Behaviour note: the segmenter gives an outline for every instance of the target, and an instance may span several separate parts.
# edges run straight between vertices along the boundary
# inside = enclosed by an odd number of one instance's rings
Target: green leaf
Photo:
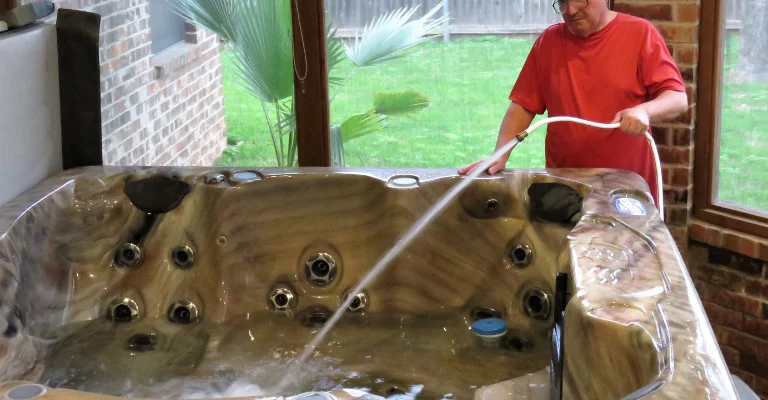
[[[213,32],[230,41],[235,41],[235,32],[236,18],[238,5],[240,0],[170,0],[175,12],[184,18],[203,27],[208,30]]]
[[[341,124],[342,137],[345,142],[354,139],[382,130],[383,128],[382,122],[386,117],[382,115],[378,114],[372,110],[366,113],[354,115]]]
[[[296,116],[293,112],[289,114],[283,114],[283,118],[278,121],[275,128],[283,130],[283,135],[293,132],[296,128]]]
[[[344,47],[340,39],[336,38],[337,30],[330,21],[330,17],[327,17],[329,22],[327,23],[326,32],[326,53],[329,78],[328,79],[330,88],[337,87],[344,83],[342,78],[330,76],[338,67],[344,59],[345,57]]]
[[[428,99],[422,94],[414,90],[409,90],[405,92],[392,92],[388,93],[378,92],[374,93],[374,105],[376,113],[391,116],[399,116],[415,114],[427,108],[430,104]]]
[[[293,96],[294,68],[293,60],[292,23],[289,0],[275,0],[263,1],[243,1],[239,7],[235,22],[236,36],[235,60],[241,76],[250,92],[264,102],[275,103]],[[211,0],[196,0],[202,2]]]
[[[410,8],[402,8],[375,18],[370,24],[366,24],[362,37],[356,36],[354,42],[350,45],[345,44],[345,50],[350,60],[360,67],[373,65],[397,57],[398,53],[421,43],[431,38],[430,33],[435,31],[445,23],[447,16],[431,19],[434,14],[443,7],[443,0],[439,4],[422,17],[413,21],[408,22],[417,10],[418,6]]]

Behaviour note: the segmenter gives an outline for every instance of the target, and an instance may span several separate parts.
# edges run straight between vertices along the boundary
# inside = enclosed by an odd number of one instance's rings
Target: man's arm
[[[685,92],[666,90],[659,95],[655,99],[639,105],[635,107],[624,110],[616,114],[613,123],[620,122],[621,124],[620,129],[627,133],[634,135],[642,135],[647,132],[651,123],[665,122],[673,119],[688,110],[688,100]]]
[[[494,153],[497,151],[529,126],[534,118],[534,114],[516,103],[512,102],[506,112],[502,121]],[[511,151],[501,156],[488,170],[488,174],[494,174],[504,169],[510,155]],[[485,160],[481,160],[458,170],[458,174],[463,175],[467,174]]]

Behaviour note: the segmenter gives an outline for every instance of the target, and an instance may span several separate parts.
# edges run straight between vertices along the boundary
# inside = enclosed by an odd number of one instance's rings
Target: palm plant
[[[180,15],[227,40],[232,49],[241,79],[249,92],[261,101],[272,141],[278,166],[295,166],[297,158],[295,112],[293,104],[293,63],[290,0],[171,0]],[[383,63],[408,54],[407,50],[429,39],[431,33],[443,24],[446,17],[432,18],[442,6],[442,2],[421,18],[411,20],[418,7],[404,8],[379,16],[365,26],[363,34],[347,45],[336,38],[336,30],[330,22],[326,30],[327,55],[329,76],[329,87],[332,92],[338,90],[360,69]],[[429,101],[423,94],[411,91],[374,93],[374,103],[370,109],[331,127],[332,158],[334,165],[344,166],[344,143],[383,130],[385,119],[393,117],[411,117],[430,105]],[[353,65],[351,73],[344,78],[333,75],[346,57]]]

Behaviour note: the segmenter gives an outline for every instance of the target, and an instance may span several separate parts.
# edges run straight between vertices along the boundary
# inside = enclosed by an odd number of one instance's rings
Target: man
[[[545,146],[547,168],[613,168],[633,171],[644,177],[658,205],[657,183],[652,151],[644,136],[651,124],[673,119],[688,109],[688,102],[682,78],[659,32],[646,20],[609,10],[605,0],[556,0],[552,7],[563,16],[564,22],[548,27],[536,40],[509,97],[512,102],[502,121],[496,148],[500,148],[530,125],[535,115],[548,111],[549,116],[571,116],[598,122],[621,122],[621,128],[614,130],[604,130],[573,123],[560,122],[548,125]],[[503,169],[511,153],[506,153],[487,170],[491,175]],[[480,161],[458,170],[464,176],[478,165]]]

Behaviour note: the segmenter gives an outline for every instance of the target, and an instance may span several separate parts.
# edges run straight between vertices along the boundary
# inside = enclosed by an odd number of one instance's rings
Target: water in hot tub
[[[266,395],[290,395],[310,391],[328,391],[339,388],[358,389],[387,398],[410,399],[469,399],[479,387],[500,382],[543,369],[549,363],[549,345],[546,337],[535,337],[525,330],[511,327],[507,340],[498,348],[482,347],[475,339],[470,329],[472,320],[468,311],[440,316],[401,316],[351,315],[342,319],[301,369],[299,374],[286,381],[290,384],[278,390],[274,387],[288,374],[308,342],[319,329],[323,318],[311,317],[312,313],[292,315],[272,313],[251,313],[236,322],[217,324],[205,322],[181,325],[161,319],[146,319],[120,324],[99,320],[65,325],[57,331],[56,340],[50,347],[41,383],[51,386],[125,397],[181,398],[209,398]]]

